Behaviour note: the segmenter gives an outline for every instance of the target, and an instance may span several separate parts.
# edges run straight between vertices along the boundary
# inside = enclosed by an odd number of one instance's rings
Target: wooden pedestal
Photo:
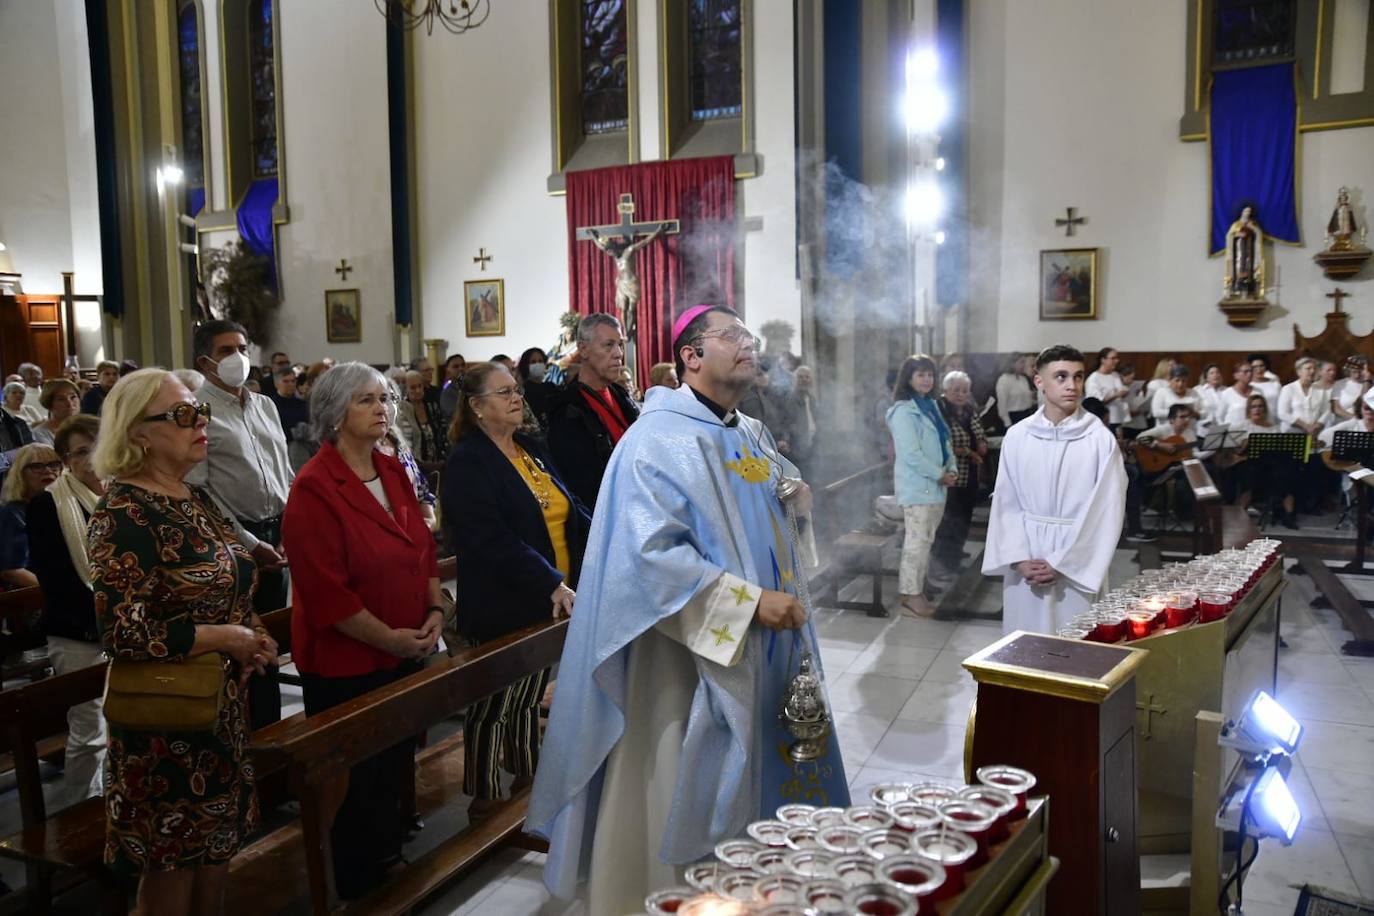
[[[1037,776],[1036,793],[1044,792],[1053,801],[1056,815],[1049,851],[1062,865],[1048,892],[1048,912],[1093,916],[1136,916],[1140,913],[1135,742],[1136,703],[1133,673],[1147,654],[1140,650],[1082,642],[1017,631],[963,662],[979,683],[967,764],[970,781],[979,766],[1002,763],[1025,768]]]

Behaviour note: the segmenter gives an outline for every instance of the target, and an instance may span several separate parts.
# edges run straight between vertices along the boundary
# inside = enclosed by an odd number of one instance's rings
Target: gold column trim
[[[555,172],[563,172],[567,161],[564,149],[564,141],[562,125],[563,102],[562,98],[563,84],[561,77],[561,49],[560,20],[558,8],[560,0],[550,0],[549,7],[553,37],[553,64],[551,75],[554,91],[554,100],[553,117],[555,137]]]
[[[1191,134],[1183,135],[1178,138],[1182,142],[1195,142],[1204,141],[1208,138],[1205,132]]]
[[[1195,51],[1194,107],[1194,111],[1200,111],[1202,107],[1202,72],[1204,13],[1207,0],[1196,0],[1197,5]]]
[[[1324,32],[1324,14],[1325,0],[1318,0],[1315,57],[1313,79],[1313,92],[1312,97],[1315,101],[1319,98]]]
[[[166,275],[165,296],[168,323],[170,327],[169,340],[170,362],[176,366],[185,365],[184,302],[187,292],[182,257],[179,247],[182,186],[158,189]],[[165,150],[168,145],[180,150],[180,85],[175,5],[163,1],[153,5],[156,42],[157,100],[159,137]]]
[[[228,66],[226,10],[230,0],[220,0],[219,8],[220,90],[219,96],[220,100],[223,137],[225,172],[225,188],[224,201],[228,209],[236,212],[238,203],[230,203],[234,193],[232,143],[229,119],[229,109],[230,91],[228,75]]]
[[[135,18],[137,14],[137,7],[121,7],[120,11],[121,41],[124,57],[121,63],[125,92],[125,108],[128,119],[128,130],[125,139],[132,163],[128,177],[130,182],[129,202],[132,233],[131,243],[137,280],[136,293],[139,322],[140,361],[147,364],[155,359],[151,304],[149,295],[151,266],[147,246],[140,242],[148,237],[146,195],[149,177],[144,173],[145,158],[141,153],[143,146],[143,121],[139,93],[141,79]]]
[[[753,153],[753,148],[751,124],[749,113],[750,85],[752,81],[753,65],[752,44],[753,40],[752,17],[752,0],[740,0],[741,26],[741,57],[740,68],[741,98],[740,153]]]
[[[627,164],[634,164],[640,161],[638,93],[638,69],[639,63],[637,10],[638,4],[630,0],[625,4],[627,47]]]
[[[1361,118],[1339,121],[1319,122],[1299,125],[1299,131],[1304,132],[1374,125],[1374,117]]]
[[[667,19],[668,11],[668,0],[659,0],[658,34],[659,62],[661,89],[661,98],[660,123],[662,127],[662,146],[660,152],[660,159],[667,160],[672,158],[671,139],[671,130],[669,114],[669,91],[671,83],[671,76],[668,65]]]

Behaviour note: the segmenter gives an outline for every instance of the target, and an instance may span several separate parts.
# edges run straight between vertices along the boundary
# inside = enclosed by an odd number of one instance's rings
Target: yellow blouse
[[[515,467],[540,503],[545,522],[555,553],[555,566],[566,577],[570,575],[570,561],[565,528],[570,509],[570,502],[553,482],[549,474],[542,470],[529,454],[520,448],[520,460],[514,461]]]

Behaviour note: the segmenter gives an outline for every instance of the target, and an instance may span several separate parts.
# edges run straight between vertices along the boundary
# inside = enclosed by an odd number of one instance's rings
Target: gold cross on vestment
[[[742,606],[754,600],[754,597],[746,585],[740,585],[730,589],[737,602],[737,606]]]
[[[734,637],[729,633],[729,624],[724,624],[718,628],[710,628],[709,632],[716,637],[716,646],[720,646],[727,642],[735,642]]]

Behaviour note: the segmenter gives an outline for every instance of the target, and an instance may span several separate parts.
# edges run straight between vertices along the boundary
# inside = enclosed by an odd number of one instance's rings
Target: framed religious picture
[[[500,279],[467,280],[464,284],[465,320],[466,336],[471,337],[496,336],[505,336],[504,291],[504,281]]]
[[[361,323],[359,289],[325,290],[326,327],[328,343],[357,343],[361,341]]]
[[[1044,250],[1040,251],[1039,288],[1039,316],[1041,320],[1093,319],[1098,318],[1097,286],[1098,249],[1094,248]]]

